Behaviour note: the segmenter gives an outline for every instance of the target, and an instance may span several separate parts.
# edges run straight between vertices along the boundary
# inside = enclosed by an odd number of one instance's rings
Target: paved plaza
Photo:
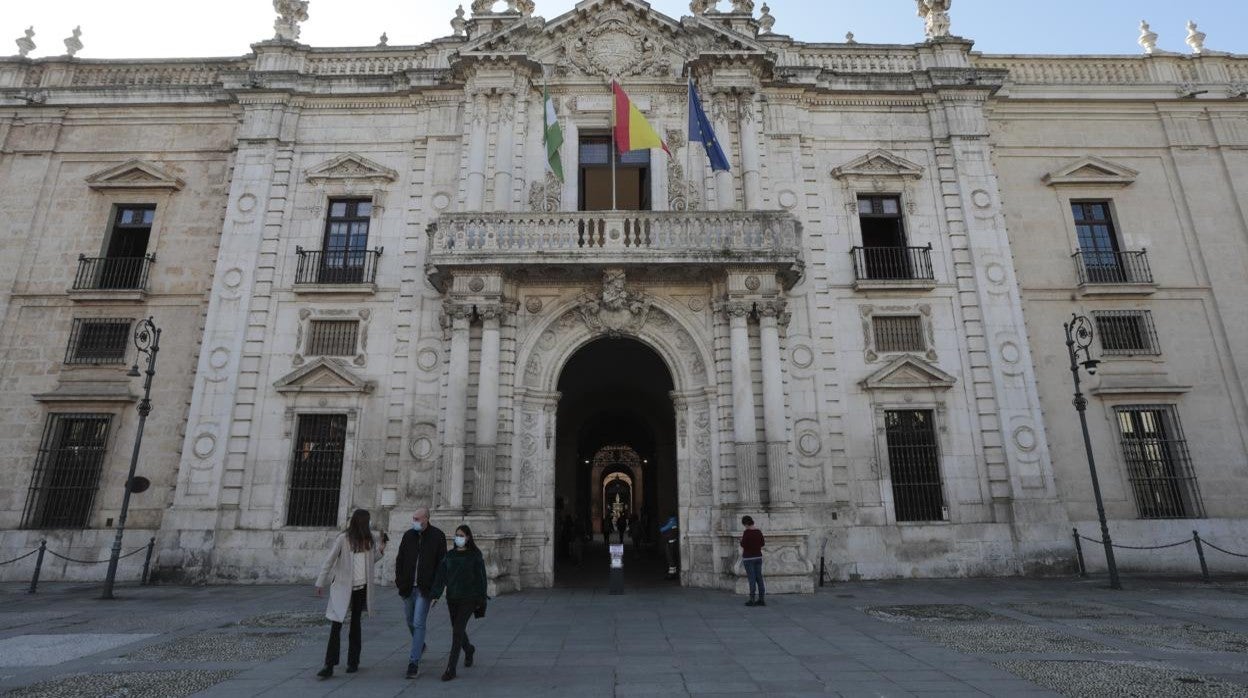
[[[450,639],[445,609],[435,607],[422,674],[416,681],[403,679],[407,646],[397,598],[383,593],[377,617],[366,621],[362,669],[358,674],[317,681],[327,627],[310,586],[122,588],[119,601],[100,602],[96,585],[45,584],[33,597],[20,584],[0,586],[0,690],[11,696],[323,696],[462,695],[469,696],[709,696],[747,693],[766,696],[1056,695],[1079,696],[1248,696],[1248,583],[1127,579],[1127,591],[1111,592],[1099,580],[982,580],[863,582],[827,586],[814,595],[769,597],[767,608],[744,608],[742,598],[722,592],[673,588],[631,589],[623,596],[578,589],[533,590],[494,599],[487,618],[469,625],[478,663],[449,684],[439,681]]]

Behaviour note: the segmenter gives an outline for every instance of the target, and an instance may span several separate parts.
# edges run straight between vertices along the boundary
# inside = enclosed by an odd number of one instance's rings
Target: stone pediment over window
[[[631,0],[586,0],[568,12],[544,24],[538,19],[519,20],[469,42],[457,55],[460,61],[500,54],[524,55],[536,64],[554,66],[558,76],[589,76],[623,78],[637,76],[667,77],[679,75],[684,64],[704,54],[730,54],[739,59],[744,56],[768,56],[768,51],[751,37],[732,31],[702,16],[679,21],[653,10],[648,3]]]
[[[1099,157],[1089,156],[1068,164],[1042,177],[1045,184],[1052,186],[1059,185],[1093,185],[1126,186],[1132,184],[1139,175],[1138,171]]]
[[[906,355],[895,359],[869,376],[860,383],[865,390],[945,390],[956,384],[956,378],[916,356]]]
[[[337,360],[321,357],[290,373],[274,383],[277,392],[285,394],[339,394],[346,393],[369,394],[375,389],[375,383],[362,378],[352,371],[344,364]]]
[[[314,184],[329,182],[381,184],[395,182],[398,178],[398,173],[393,170],[360,155],[348,153],[336,157],[306,171],[305,177],[308,182]]]
[[[93,189],[163,189],[173,191],[181,190],[185,185],[184,181],[156,164],[142,160],[134,159],[95,173],[85,179],[88,186]]]
[[[924,170],[922,166],[882,149],[878,149],[832,170],[832,176],[838,179],[857,178],[873,179],[882,178],[901,178],[918,179],[922,177]]]

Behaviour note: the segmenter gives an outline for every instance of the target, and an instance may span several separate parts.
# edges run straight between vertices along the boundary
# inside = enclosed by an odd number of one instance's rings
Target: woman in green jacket
[[[466,524],[454,529],[454,547],[443,559],[436,573],[431,597],[436,600],[446,591],[448,610],[452,625],[452,645],[447,668],[442,677],[443,682],[455,679],[460,650],[464,651],[464,667],[472,667],[476,648],[470,643],[466,630],[467,623],[477,609],[486,605],[487,577],[482,554],[475,544],[471,530]]]

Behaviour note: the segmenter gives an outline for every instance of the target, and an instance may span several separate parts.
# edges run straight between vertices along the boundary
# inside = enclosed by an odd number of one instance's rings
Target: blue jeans
[[[745,568],[749,586],[749,591],[751,598],[757,597],[762,598],[765,593],[765,588],[762,571],[763,560],[760,558],[743,560],[744,570]]]
[[[407,598],[403,599],[405,607],[405,620],[412,638],[412,642],[409,659],[410,663],[419,663],[422,656],[426,632],[426,623],[431,601],[428,597],[423,596],[418,589],[413,588],[412,592]]]

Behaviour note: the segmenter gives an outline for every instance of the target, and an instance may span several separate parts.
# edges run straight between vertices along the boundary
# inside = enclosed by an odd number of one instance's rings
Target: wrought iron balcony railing
[[[855,272],[855,279],[860,282],[865,281],[897,282],[910,281],[934,281],[934,273],[931,260],[931,245],[924,247],[855,247],[851,249]]]
[[[734,212],[730,211],[674,212],[629,211],[619,212],[509,213],[462,213],[442,215],[429,229],[429,261],[436,266],[487,264],[548,264],[597,262],[631,264],[755,262],[797,263],[801,253],[800,224],[793,216],[782,212]]]
[[[150,254],[142,257],[87,257],[80,254],[78,269],[72,286],[72,290],[146,290],[151,265],[155,260],[155,256]]]
[[[1094,250],[1090,251],[1080,250],[1073,255],[1078,273],[1080,285],[1115,284],[1150,284],[1154,283],[1146,252],[1145,250],[1123,252]]]
[[[298,257],[295,285],[369,285],[375,283],[379,258],[384,250],[380,247],[372,250],[354,248],[319,250],[307,250],[297,246],[296,251]]]

